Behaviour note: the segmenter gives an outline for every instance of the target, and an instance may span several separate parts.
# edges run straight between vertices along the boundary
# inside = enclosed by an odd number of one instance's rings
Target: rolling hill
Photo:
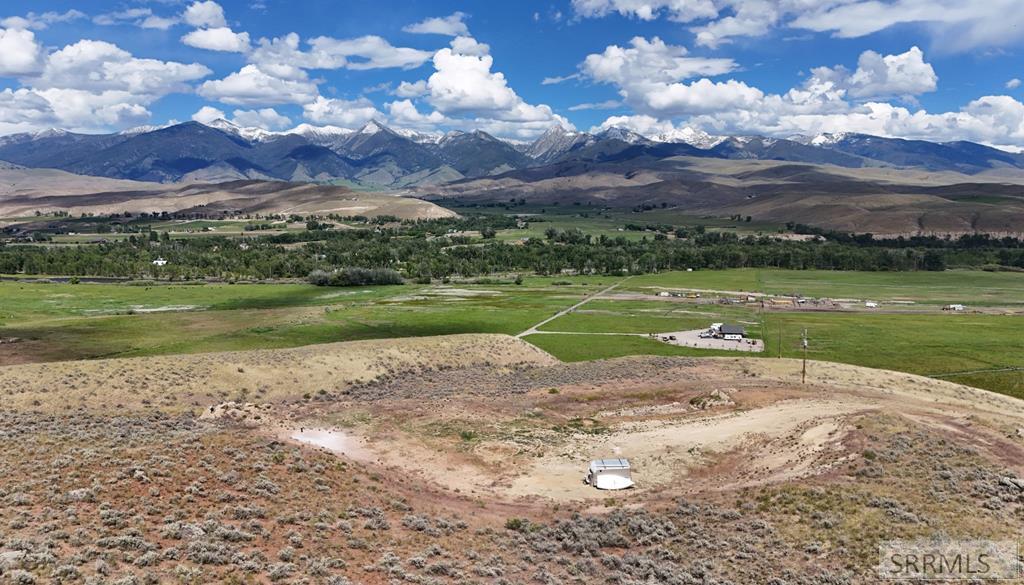
[[[41,212],[65,211],[73,215],[85,213],[102,214],[129,212],[192,212],[205,214],[232,213],[273,213],[361,215],[366,216],[392,215],[404,219],[424,219],[454,216],[453,212],[426,201],[384,193],[354,191],[341,186],[273,181],[242,180],[218,183],[165,184],[76,175],[55,169],[28,169],[7,163],[0,163],[0,217],[19,217]]]
[[[418,189],[419,196],[445,204],[503,203],[514,197],[537,205],[578,204],[615,208],[666,207],[694,215],[751,216],[760,220],[803,223],[836,230],[892,234],[988,232],[1002,234],[1024,233],[1024,177],[1009,178],[999,172],[972,174],[884,168],[852,168],[830,165],[751,160],[724,160],[682,156],[650,161],[640,170],[629,161],[584,162],[574,161]]]

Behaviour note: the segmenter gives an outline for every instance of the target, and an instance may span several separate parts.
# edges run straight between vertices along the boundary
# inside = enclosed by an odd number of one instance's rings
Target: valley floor
[[[341,341],[470,333],[526,334],[525,339],[560,359],[574,361],[633,355],[725,356],[732,353],[666,344],[648,335],[706,328],[714,321],[743,325],[749,336],[763,343],[765,357],[802,357],[801,336],[807,330],[810,358],[910,372],[1024,397],[1024,274],[956,270],[937,273],[885,273],[749,270],[656,273],[624,280],[601,276],[528,278],[520,286],[499,278],[443,284],[381,287],[325,288],[302,284],[70,284],[0,281],[0,364],[290,347]],[[965,312],[942,311],[943,305],[965,303]],[[614,285],[618,286],[570,311],[571,307]]]

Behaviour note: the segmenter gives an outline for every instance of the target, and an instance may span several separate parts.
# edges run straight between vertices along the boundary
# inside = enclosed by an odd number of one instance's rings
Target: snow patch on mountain
[[[704,150],[711,149],[724,141],[729,137],[721,136],[714,136],[702,130],[689,127],[681,127],[649,137],[652,141],[666,143],[684,143]]]

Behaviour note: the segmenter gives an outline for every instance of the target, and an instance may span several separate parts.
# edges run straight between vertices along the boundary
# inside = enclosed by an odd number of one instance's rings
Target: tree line
[[[454,234],[436,235],[469,226],[453,220],[440,229],[416,223],[387,229],[313,230],[269,236],[239,238],[200,236],[180,239],[134,236],[126,240],[89,245],[42,246],[29,244],[0,246],[0,274],[126,277],[181,280],[206,278],[235,279],[307,278],[314,271],[334,272],[342,268],[388,269],[418,280],[458,276],[473,277],[499,273],[530,272],[545,275],[565,273],[633,274],[686,269],[769,268],[884,271],[942,270],[948,267],[996,266],[1024,270],[1024,246],[996,239],[964,241],[960,246],[943,241],[935,245],[885,245],[886,240],[858,241],[787,241],[769,237],[738,237],[734,234],[709,232],[678,239],[660,237],[631,240],[624,237],[591,236],[577,230],[548,232],[547,237],[509,243]],[[168,261],[163,267],[152,264],[158,257]]]

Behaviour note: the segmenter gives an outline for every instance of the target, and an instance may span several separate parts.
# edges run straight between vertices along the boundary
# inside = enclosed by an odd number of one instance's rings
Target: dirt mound
[[[352,392],[376,381],[394,380],[411,374],[478,367],[500,372],[509,368],[556,364],[556,359],[527,343],[505,335],[455,335],[451,336],[348,342],[283,349],[18,365],[0,368],[0,401],[5,409],[60,411],[79,410],[102,413],[143,410],[175,412],[197,410],[229,400],[264,402],[325,400]]]

